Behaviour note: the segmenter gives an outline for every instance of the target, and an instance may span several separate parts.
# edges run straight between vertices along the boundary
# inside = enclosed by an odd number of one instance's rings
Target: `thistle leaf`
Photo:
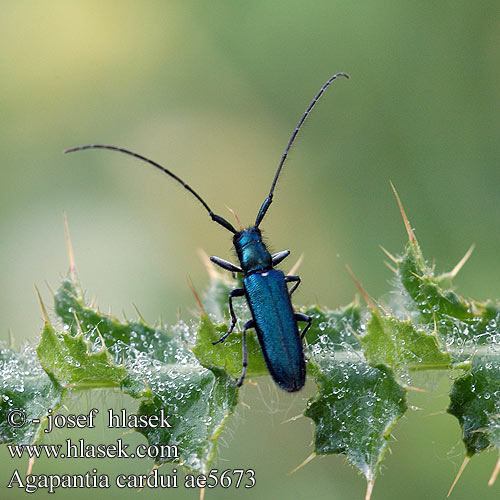
[[[441,369],[447,369],[451,362],[449,354],[441,350],[435,335],[426,333],[423,329],[419,329],[409,321],[403,321],[388,315],[384,316],[378,311],[372,311],[372,315],[366,327],[367,332],[361,339],[364,353],[368,361],[373,365],[383,364],[392,368],[399,377],[408,378],[410,370]]]
[[[177,456],[156,456],[156,463],[173,462],[180,463],[193,470],[207,472],[216,457],[216,449],[219,435],[233,412],[237,401],[237,389],[233,377],[222,368],[218,368],[212,357],[208,363],[208,356],[202,347],[207,344],[206,335],[214,335],[215,329],[207,317],[203,318],[198,327],[193,328],[182,322],[170,328],[154,328],[143,321],[123,322],[87,306],[75,283],[66,279],[55,296],[55,309],[68,331],[75,335],[70,341],[91,344],[105,342],[106,349],[98,354],[108,361],[114,360],[114,369],[123,371],[123,375],[119,381],[124,392],[140,401],[138,415],[158,415],[162,409],[168,416],[171,427],[154,428],[150,427],[136,429],[145,436],[151,445],[177,447]],[[206,355],[201,357],[210,368],[203,366],[190,347],[196,341],[198,351]],[[63,345],[53,349],[61,359],[67,354]],[[87,366],[90,370],[91,355],[87,350]],[[228,364],[222,357],[216,359],[223,365]],[[225,351],[221,349],[214,357],[223,356]],[[209,341],[211,352],[217,352],[216,348]],[[55,340],[68,342],[68,339],[59,337]]]
[[[463,433],[463,439],[466,449],[467,456],[471,456],[493,446],[500,452],[500,356],[491,357],[475,357],[470,364],[469,371],[455,380],[450,395],[450,404],[447,411],[458,419]]]
[[[46,417],[49,410],[56,410],[60,406],[65,390],[57,380],[47,374],[41,366],[34,348],[30,346],[26,346],[18,352],[5,347],[0,347],[0,443],[31,444],[37,441],[41,427],[40,421]],[[26,419],[26,423],[19,427],[9,425],[9,415],[13,410],[16,414],[15,421],[19,422],[21,417],[20,410]]]
[[[382,366],[373,367],[363,363],[340,362],[332,364],[327,370],[323,367],[316,377],[319,391],[316,397],[310,401],[304,415],[314,420],[316,426],[314,444],[316,454],[327,454],[340,453],[345,454],[350,463],[360,470],[370,484],[374,481],[385,453],[388,447],[391,430],[407,409],[406,392],[396,381],[392,372],[389,368]]]
[[[39,346],[36,348],[41,365],[50,376],[65,388],[80,389],[89,389],[95,387],[101,388],[108,387],[119,387],[125,376],[125,367],[117,366],[107,350],[103,345],[97,352],[91,352],[94,347],[81,333],[74,337],[69,333],[58,334],[47,322],[43,330]]]

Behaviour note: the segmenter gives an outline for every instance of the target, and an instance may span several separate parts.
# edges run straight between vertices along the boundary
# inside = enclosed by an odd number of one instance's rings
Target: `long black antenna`
[[[319,99],[332,82],[339,77],[342,76],[349,79],[349,76],[345,73],[339,73],[334,75],[324,84],[311,103],[302,116],[295,129],[282,156],[270,189],[268,196],[264,201],[256,218],[255,227],[259,226],[273,200],[273,195],[276,184],[282,168],[288,155],[290,149],[300,129],[311,111]]]
[[[96,144],[92,144],[88,145],[80,146],[65,150],[64,153],[69,153],[89,149],[106,149],[120,152],[137,158],[157,168],[171,177],[182,185],[186,189],[197,198],[207,211],[212,219],[213,220],[234,234],[237,233],[236,229],[224,218],[214,213],[199,194],[181,179],[172,172],[166,168],[152,160],[149,159],[141,155],[125,149],[113,146]]]

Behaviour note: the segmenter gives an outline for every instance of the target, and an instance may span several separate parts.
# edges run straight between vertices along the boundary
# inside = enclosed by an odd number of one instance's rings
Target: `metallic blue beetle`
[[[245,377],[247,364],[246,331],[251,328],[255,328],[267,367],[274,381],[283,389],[291,393],[302,388],[305,382],[306,373],[302,339],[311,323],[311,317],[293,311],[290,297],[300,282],[300,277],[292,275],[285,276],[283,272],[272,268],[289,255],[289,249],[271,256],[262,240],[261,233],[257,226],[234,234],[233,242],[242,268],[216,257],[211,257],[212,262],[227,270],[244,274],[243,283],[244,288],[236,288],[229,293],[229,306],[231,317],[231,325],[227,333],[221,337],[217,343],[224,341],[233,330],[237,321],[233,308],[232,301],[234,297],[246,296],[253,318],[245,323],[243,331],[243,372],[237,384],[241,385]],[[300,337],[297,321],[308,322]],[[286,282],[296,282],[292,289],[288,292]]]
[[[339,76],[350,78],[344,73],[338,73],[330,78],[322,87],[300,119],[282,156],[269,192],[260,209],[253,227],[238,232],[226,219],[214,213],[198,193],[168,169],[145,157],[131,151],[113,146],[93,144],[67,149],[65,153],[89,149],[109,149],[133,156],[154,166],[174,179],[195,196],[208,212],[212,220],[233,233],[233,243],[240,263],[240,267],[218,257],[211,257],[212,262],[230,272],[243,274],[243,287],[232,290],[229,295],[229,309],[231,317],[231,325],[227,332],[214,344],[222,343],[234,331],[237,321],[232,302],[235,297],[246,297],[253,318],[244,324],[242,339],[243,367],[241,376],[236,383],[240,387],[245,379],[247,364],[246,331],[252,328],[256,330],[260,346],[268,369],[274,381],[285,391],[292,392],[300,390],[305,385],[306,371],[302,340],[311,324],[312,318],[304,314],[294,312],[290,297],[300,283],[300,277],[295,275],[286,275],[281,271],[273,268],[290,254],[289,249],[271,255],[262,240],[259,226],[273,200],[274,190],[283,165],[290,149],[303,123],[314,106],[328,86]],[[306,322],[305,326],[300,335],[297,322]],[[286,288],[289,282],[295,283],[291,289]]]

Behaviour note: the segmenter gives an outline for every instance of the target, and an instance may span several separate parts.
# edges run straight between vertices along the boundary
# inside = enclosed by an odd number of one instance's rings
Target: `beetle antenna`
[[[349,79],[349,75],[345,73],[339,73],[334,75],[326,81],[302,116],[297,125],[290,139],[282,156],[271,186],[270,191],[267,197],[264,201],[260,209],[256,219],[255,227],[259,226],[273,200],[273,196],[275,187],[282,168],[288,155],[290,149],[300,129],[311,111],[321,96],[334,80],[341,76]]]
[[[171,177],[178,182],[193,195],[194,195],[207,211],[212,219],[220,225],[234,234],[237,233],[236,229],[224,218],[214,213],[200,195],[192,188],[172,172],[166,168],[152,160],[146,157],[128,150],[114,146],[95,144],[91,144],[89,145],[79,146],[65,150],[64,153],[69,153],[89,149],[106,149],[123,153],[139,159],[155,167]]]

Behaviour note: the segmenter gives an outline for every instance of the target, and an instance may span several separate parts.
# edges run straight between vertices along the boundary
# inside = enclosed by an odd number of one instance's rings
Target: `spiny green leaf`
[[[344,453],[352,465],[358,468],[372,485],[386,450],[391,429],[407,409],[405,389],[398,384],[391,369],[382,365],[371,366],[363,362],[363,355],[353,347],[361,346],[359,338],[366,330],[359,307],[353,304],[332,312],[325,312],[318,308],[311,312],[320,323],[314,326],[313,340],[309,345],[311,356],[309,363],[309,371],[314,375],[318,388],[318,394],[310,401],[304,415],[313,419],[316,425],[315,438],[315,453],[320,454]]]
[[[214,367],[208,369],[202,366],[186,343],[182,339],[183,323],[175,327],[163,339],[170,339],[162,345],[160,352],[151,351],[147,354],[136,350],[133,346],[129,348],[126,361],[127,377],[123,384],[124,391],[132,396],[141,400],[138,414],[158,414],[162,408],[170,417],[171,428],[146,428],[137,430],[146,436],[150,444],[158,445],[178,446],[179,458],[156,457],[157,463],[170,462],[179,462],[191,469],[206,472],[216,457],[216,447],[219,435],[233,412],[237,401],[237,389],[234,379],[224,370]]]
[[[306,366],[308,373],[314,377],[320,376],[323,370],[328,371],[333,363],[337,361],[349,361],[358,362],[364,358],[360,351],[361,345],[359,338],[360,332],[364,332],[365,328],[361,309],[357,303],[353,303],[341,308],[331,311],[316,305],[302,310],[313,318],[310,330],[306,335],[307,345],[310,359]]]
[[[322,339],[331,343],[334,350],[344,350],[348,345],[355,349],[360,349],[359,335],[360,335],[363,327],[361,317],[361,307],[356,303],[352,303],[342,308],[331,311],[319,306],[313,306],[302,309],[302,312],[312,317],[312,323],[307,335],[307,340],[310,344],[314,345]]]
[[[115,318],[87,305],[79,289],[79,285],[66,278],[54,296],[55,311],[63,323],[64,329],[70,331],[75,337],[82,330],[87,340],[93,344],[100,345],[103,338],[107,348],[114,354],[120,354],[121,348],[133,344],[137,350],[144,351],[150,348],[159,350],[165,341],[165,332],[155,328],[142,321],[121,322]]]
[[[75,389],[88,389],[94,387],[119,387],[125,376],[125,368],[121,366],[116,366],[108,350],[103,346],[96,352],[91,352],[94,347],[81,333],[74,337],[69,333],[56,333],[50,324],[46,323],[42,333],[41,339],[37,351],[41,365],[49,375],[64,387]]]
[[[233,366],[237,363],[226,356],[226,346],[213,346],[207,338],[218,337],[209,319],[205,316],[200,323],[197,331],[182,322],[168,329],[149,326],[144,321],[122,322],[111,316],[103,314],[86,304],[77,284],[65,279],[55,297],[55,308],[68,331],[79,336],[70,339],[80,339],[82,334],[75,333],[82,329],[87,343],[101,345],[102,338],[108,350],[103,353],[126,373],[120,383],[124,392],[140,401],[139,414],[158,415],[161,409],[170,416],[171,428],[137,428],[153,445],[178,446],[178,456],[156,457],[156,463],[171,462],[181,463],[194,470],[206,472],[215,458],[218,438],[237,402],[237,389],[234,379],[223,367],[228,364]],[[190,346],[195,344],[204,363],[209,368],[203,367]],[[222,368],[216,367],[216,361],[220,361]]]
[[[162,408],[170,417],[171,428],[146,428],[137,430],[145,435],[150,444],[177,446],[180,462],[188,468],[206,473],[215,459],[218,439],[237,403],[237,389],[233,379],[223,370],[215,368],[211,370],[187,366],[165,366],[163,370],[151,376],[148,381],[151,388],[151,397],[143,398],[138,411],[138,415],[158,415]],[[179,461],[166,457],[156,457],[156,463]]]
[[[191,338],[191,330],[183,321],[165,330],[157,328],[151,337],[142,336],[138,337],[134,331],[128,344],[120,343],[110,349],[117,350],[124,360],[127,375],[122,384],[123,389],[134,398],[152,397],[152,387],[164,371],[179,369],[185,371],[199,371],[203,369],[188,345],[188,338]],[[156,387],[160,392],[166,388],[161,384]]]
[[[403,321],[391,316],[383,315],[374,309],[366,328],[366,334],[360,338],[364,353],[368,361],[373,365],[384,364],[391,367],[397,375],[407,377],[410,370],[445,369],[450,366],[450,355],[441,350],[435,335],[427,333],[423,330],[418,328],[408,320]]]
[[[35,349],[30,346],[25,346],[20,352],[4,347],[0,348],[0,443],[31,444],[36,441],[42,424],[31,422],[35,420],[40,421],[46,417],[49,409],[55,410],[59,407],[65,391],[59,382],[45,372],[40,364]],[[12,427],[8,422],[8,415],[13,410],[23,410],[27,422],[21,427]],[[16,421],[22,417],[17,414]]]
[[[422,323],[433,323],[436,316],[449,316],[461,320],[470,320],[473,316],[471,305],[450,289],[442,289],[439,282],[434,273],[434,269],[427,264],[417,242],[410,242],[407,246],[405,254],[399,260],[397,264],[401,283],[410,298],[414,308],[420,312]]]
[[[392,372],[389,368],[382,366],[373,367],[363,363],[337,362],[327,366],[323,366],[316,379],[319,389],[317,396],[309,402],[304,415],[314,420],[316,427],[314,444],[316,454],[325,454],[342,453],[346,455],[350,463],[359,469],[369,482],[373,482],[387,448],[391,430],[407,409],[406,392],[396,381]]]
[[[463,440],[467,451],[467,455],[471,456],[493,445],[500,451],[500,358],[497,351],[497,356],[483,357],[475,357],[472,361],[468,372],[455,380],[450,395],[450,404],[447,411],[458,419],[463,433]]]
[[[397,279],[401,292],[400,298],[406,312],[412,316],[412,322],[436,331],[441,341],[448,349],[454,361],[462,361],[467,358],[466,351],[470,351],[473,346],[480,345],[497,344],[500,340],[498,329],[500,322],[500,303],[491,301],[484,303],[464,299],[451,289],[442,286],[445,282],[449,283],[448,274],[436,276],[433,268],[427,264],[416,241],[412,241],[407,246],[405,254],[396,260],[397,270]]]

